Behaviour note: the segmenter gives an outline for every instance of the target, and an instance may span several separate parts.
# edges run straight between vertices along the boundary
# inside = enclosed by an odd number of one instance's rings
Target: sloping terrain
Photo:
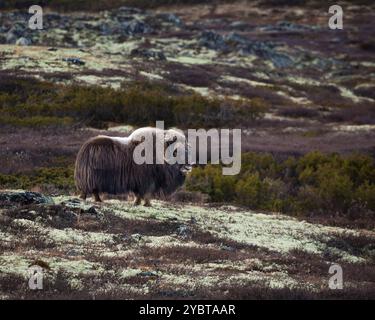
[[[202,5],[153,11],[146,11],[128,7],[97,13],[77,13],[63,14],[46,12],[44,16],[44,30],[33,31],[27,27],[28,13],[18,12],[2,13],[1,63],[2,69],[49,79],[65,81],[73,80],[91,84],[119,86],[123,80],[133,80],[137,77],[171,81],[204,94],[216,93],[241,97],[251,96],[255,93],[272,96],[276,99],[307,106],[323,104],[328,107],[335,103],[344,105],[353,102],[374,102],[371,90],[373,86],[374,58],[372,49],[373,33],[371,11],[367,6],[345,6],[345,30],[328,30],[327,23],[329,16],[323,8],[295,7],[278,10],[271,7],[259,8],[256,2],[250,2],[245,5],[239,3],[212,7]]]
[[[345,20],[344,30],[330,30],[327,25],[329,16],[324,6],[292,6],[288,7],[260,6],[256,0],[229,4],[166,7],[153,10],[144,10],[126,7],[94,13],[80,12],[66,13],[44,12],[44,30],[33,31],[27,28],[29,15],[22,11],[1,12],[0,59],[0,71],[2,75],[30,76],[55,83],[90,85],[97,85],[119,89],[138,81],[148,81],[170,87],[180,92],[195,93],[211,98],[236,99],[259,99],[267,108],[264,118],[243,128],[243,138],[244,150],[299,154],[318,149],[327,152],[331,151],[345,153],[357,150],[374,153],[375,116],[374,83],[375,58],[374,49],[373,7],[369,4],[361,5],[344,4]]]
[[[1,220],[0,293],[2,298],[52,299],[65,298],[119,298],[123,299],[146,298],[255,298],[374,298],[375,288],[374,260],[375,254],[375,232],[345,229],[312,224],[281,215],[259,213],[228,206],[213,207],[175,204],[155,200],[153,208],[135,207],[128,201],[108,200],[100,205],[68,197],[47,198],[39,194],[19,191],[9,191],[0,193],[1,207]],[[44,268],[44,290],[33,291],[28,288],[28,268],[32,265],[38,265]],[[329,290],[329,266],[336,262],[343,268],[344,290]]]
[[[198,95],[210,99],[257,102],[265,107],[261,117],[251,121],[243,117],[225,125],[242,129],[242,151],[267,152],[280,159],[302,155],[314,150],[344,154],[355,152],[375,155],[375,52],[374,5],[367,1],[365,5],[343,2],[344,30],[328,30],[328,4],[287,6],[261,5],[259,1],[234,1],[230,3],[168,6],[147,10],[125,7],[98,12],[44,12],[44,30],[34,31],[27,28],[28,10],[0,11],[0,120],[19,116],[22,120],[34,116],[25,110],[48,113],[53,102],[47,92],[67,87],[66,107],[102,111],[111,103],[94,95],[97,88],[114,88],[108,95],[127,91],[131,85],[138,82],[151,87],[153,92],[162,88],[175,97]],[[310,222],[271,212],[263,213],[233,206],[155,201],[152,208],[134,207],[130,202],[111,199],[102,204],[76,199],[72,192],[74,159],[80,147],[88,138],[100,134],[124,136],[134,129],[134,123],[112,122],[114,117],[104,126],[89,127],[81,118],[74,126],[64,125],[63,110],[54,110],[59,126],[50,125],[0,122],[0,189],[28,189],[53,195],[49,197],[26,191],[0,191],[0,299],[118,298],[123,299],[191,299],[348,298],[375,298],[375,234],[370,214],[360,223],[350,224],[351,215],[355,216],[362,207],[355,206],[342,228],[325,225],[340,218],[339,212],[324,212],[318,217],[305,216]],[[28,288],[28,268],[37,264],[44,269],[44,290],[33,291]],[[344,290],[329,290],[329,268],[335,262],[343,268]],[[69,94],[82,85],[92,90],[93,98],[81,95],[72,107]],[[374,184],[372,173],[363,170],[369,186]],[[27,86],[29,77],[40,80]],[[22,78],[23,86],[12,80]],[[133,108],[131,99],[125,107]],[[311,222],[321,220],[324,225]]]

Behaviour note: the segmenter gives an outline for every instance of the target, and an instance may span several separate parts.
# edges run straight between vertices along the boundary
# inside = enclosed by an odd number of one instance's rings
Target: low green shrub
[[[353,212],[353,207],[360,208],[364,212],[357,212],[358,216],[369,211],[375,213],[375,168],[374,159],[367,155],[355,154],[346,157],[335,154],[328,155],[317,152],[311,152],[299,158],[291,157],[284,161],[278,161],[268,154],[243,153],[241,172],[235,176],[223,176],[220,166],[208,165],[206,167],[194,168],[187,180],[186,189],[192,191],[198,191],[208,195],[210,200],[214,202],[233,202],[253,209],[278,211],[289,214],[340,214],[344,215]]]
[[[195,93],[191,94],[176,92],[165,86],[159,84],[135,82],[118,90],[94,86],[57,85],[32,79],[17,78],[9,76],[0,79],[0,125],[7,125],[33,127],[40,127],[59,124],[63,126],[75,124],[104,128],[110,123],[124,123],[137,126],[143,126],[154,125],[156,120],[164,120],[166,125],[184,127],[192,126],[201,127],[220,127],[224,125],[255,121],[262,117],[267,107],[265,102],[261,99],[257,98],[250,100],[235,101],[228,99],[210,99]]]
[[[59,126],[63,126],[72,125],[74,122],[72,118],[66,117],[61,118],[57,117],[43,116],[36,116],[21,118],[16,117],[12,116],[5,116],[0,119],[0,124],[13,126],[18,127],[38,127]]]
[[[206,195],[211,202],[220,202],[233,203],[257,210],[274,211],[292,215],[340,215],[347,216],[352,219],[375,214],[375,166],[374,159],[366,155],[354,154],[346,157],[335,154],[323,154],[319,152],[311,152],[299,158],[291,157],[283,161],[277,161],[271,154],[244,153],[242,159],[242,167],[239,175],[229,176],[222,175],[222,166],[210,164],[204,167],[195,167],[187,179],[185,190],[189,193]],[[0,188],[28,189],[39,188],[43,190],[56,190],[61,193],[74,192],[74,166],[56,162],[56,167],[48,168],[40,168],[30,172],[11,175],[0,174]]]
[[[74,166],[65,166],[67,167],[43,168],[38,168],[31,172],[14,174],[15,175],[10,175],[0,174],[0,188],[19,189],[32,189],[36,188],[43,189],[48,186],[53,186],[55,190],[58,190],[62,193],[75,191],[74,174]]]

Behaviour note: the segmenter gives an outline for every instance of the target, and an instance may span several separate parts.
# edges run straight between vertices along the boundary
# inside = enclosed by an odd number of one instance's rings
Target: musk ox
[[[143,199],[145,206],[150,206],[150,199],[159,196],[165,197],[171,194],[184,183],[186,174],[192,168],[184,163],[172,163],[165,158],[166,150],[174,150],[172,153],[175,158],[177,152],[187,158],[189,149],[184,134],[176,130],[165,130],[148,127],[137,129],[128,137],[120,137],[98,136],[90,139],[82,146],[77,156],[75,167],[75,182],[83,200],[92,193],[96,201],[101,202],[99,193],[118,194],[127,194],[132,193],[136,196],[135,205],[139,205]],[[152,150],[153,157],[152,162],[137,164],[132,155],[141,144],[150,151]],[[163,160],[156,163],[156,139],[162,137],[161,147]]]

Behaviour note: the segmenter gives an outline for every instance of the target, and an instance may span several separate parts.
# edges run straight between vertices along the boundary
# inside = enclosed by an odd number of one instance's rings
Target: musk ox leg
[[[96,191],[93,192],[93,193],[95,200],[95,202],[102,202],[102,201],[100,197],[98,192]]]
[[[86,200],[87,196],[87,194],[82,192],[80,195],[80,197],[82,200]]]
[[[136,198],[134,202],[134,205],[137,206],[141,204],[141,202],[142,198],[138,196],[136,196]]]
[[[144,202],[144,206],[149,207],[151,207],[151,199],[149,195],[147,195],[146,197],[145,195]]]

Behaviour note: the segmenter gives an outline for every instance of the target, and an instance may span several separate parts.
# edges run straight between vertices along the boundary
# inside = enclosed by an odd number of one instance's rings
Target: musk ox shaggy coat
[[[170,164],[166,163],[160,164],[136,164],[133,159],[133,152],[135,148],[140,142],[140,137],[146,132],[151,133],[154,138],[158,129],[152,128],[142,128],[137,130],[127,138],[121,138],[105,136],[98,136],[90,139],[82,146],[78,154],[75,167],[75,180],[77,189],[81,192],[81,197],[85,199],[88,195],[93,194],[96,201],[101,201],[98,193],[121,194],[135,193],[136,199],[136,204],[140,204],[141,199],[145,199],[145,205],[150,205],[149,198],[157,196],[166,196],[171,194],[185,182],[185,166],[178,164]],[[166,132],[165,136],[167,140],[168,135]]]

